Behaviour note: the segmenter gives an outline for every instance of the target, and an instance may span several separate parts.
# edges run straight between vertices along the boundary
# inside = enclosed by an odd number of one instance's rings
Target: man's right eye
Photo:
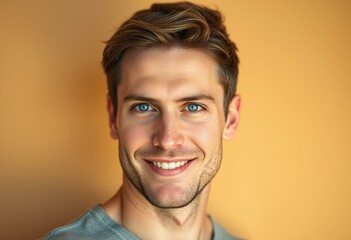
[[[146,103],[142,103],[135,105],[133,108],[133,110],[135,110],[139,112],[145,112],[152,111],[155,109],[152,106]]]

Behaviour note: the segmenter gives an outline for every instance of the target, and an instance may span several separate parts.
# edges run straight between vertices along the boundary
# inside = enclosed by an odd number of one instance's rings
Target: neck
[[[150,203],[141,195],[139,191],[134,188],[130,182],[124,180],[124,183],[117,193],[113,198],[102,206],[111,218],[141,239],[211,239],[212,231],[211,223],[206,213],[206,208],[210,186],[206,186],[203,190],[191,203],[184,207],[168,209],[162,209],[154,206]]]

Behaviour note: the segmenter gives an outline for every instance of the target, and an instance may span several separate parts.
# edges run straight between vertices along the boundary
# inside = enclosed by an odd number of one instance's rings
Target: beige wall
[[[346,0],[248,1],[214,0],[200,2],[211,5],[215,4],[224,12],[229,32],[239,47],[241,60],[239,91],[243,97],[241,124],[236,139],[225,144],[225,159],[220,173],[213,184],[208,212],[233,233],[253,240],[290,239],[349,239],[351,235],[351,153],[351,79],[350,75],[351,53],[351,2]],[[0,36],[0,191],[0,239],[33,239],[43,235],[53,227],[63,224],[97,203],[105,200],[115,192],[121,182],[121,172],[117,158],[116,143],[109,138],[105,105],[106,83],[100,64],[103,40],[107,40],[117,26],[136,10],[148,6],[151,1],[83,1],[9,0],[0,2],[1,31]]]

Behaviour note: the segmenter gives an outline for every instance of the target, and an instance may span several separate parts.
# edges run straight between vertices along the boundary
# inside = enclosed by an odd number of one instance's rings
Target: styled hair
[[[227,113],[229,104],[235,95],[237,82],[239,60],[237,54],[237,49],[235,43],[231,41],[224,25],[221,12],[188,2],[178,2],[172,3],[153,4],[150,8],[136,12],[132,17],[123,23],[106,44],[103,54],[102,65],[107,76],[108,86],[108,94],[112,101],[115,115],[117,112],[117,89],[121,76],[121,67],[124,54],[131,49],[144,50],[153,47],[162,46],[169,47],[178,46],[186,48],[194,48],[203,50],[215,59],[218,65],[218,78],[224,90],[224,110],[226,115]]]

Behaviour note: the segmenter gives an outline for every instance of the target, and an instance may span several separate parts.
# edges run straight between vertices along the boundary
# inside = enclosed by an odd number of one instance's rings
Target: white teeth
[[[168,164],[169,166],[168,167],[169,169],[173,169],[176,168],[176,163],[174,162],[172,162]]]
[[[186,164],[189,161],[183,161],[179,162],[168,162],[170,163],[162,162],[152,162],[154,166],[159,168],[166,169],[173,169],[178,168]]]
[[[169,164],[164,162],[162,162],[161,168],[164,169],[169,169]]]

